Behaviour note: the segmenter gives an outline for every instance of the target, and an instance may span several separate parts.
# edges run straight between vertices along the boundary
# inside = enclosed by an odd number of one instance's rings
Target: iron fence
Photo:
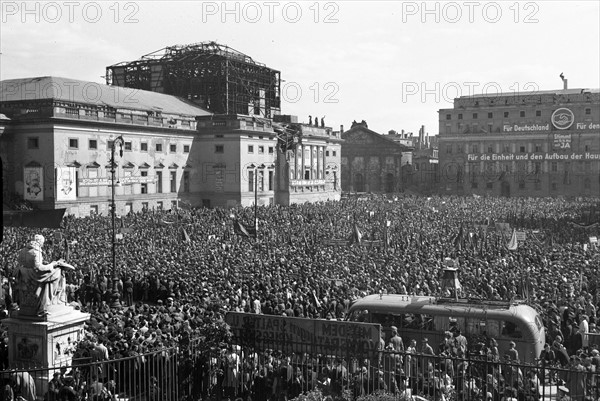
[[[561,386],[568,389],[571,400],[598,400],[600,396],[600,377],[588,357],[567,367],[542,364],[525,364],[493,360],[484,355],[459,358],[442,355],[427,355],[416,353],[381,351],[360,353],[338,352],[323,354],[311,354],[309,345],[303,353],[300,344],[293,345],[294,352],[282,352],[277,345],[263,342],[255,346],[232,344],[208,351],[200,351],[201,338],[185,345],[113,360],[93,361],[89,358],[74,359],[72,365],[47,369],[8,370],[0,372],[3,387],[10,383],[16,392],[28,400],[40,399],[59,400],[58,393],[45,395],[54,388],[49,384],[54,374],[58,372],[63,382],[71,385],[74,400],[188,401],[237,399],[259,401],[275,401],[290,400],[302,394],[315,391],[320,399],[339,399],[352,400],[377,393],[384,393],[391,399],[446,401],[461,401],[498,400],[512,398],[519,400],[558,400]]]

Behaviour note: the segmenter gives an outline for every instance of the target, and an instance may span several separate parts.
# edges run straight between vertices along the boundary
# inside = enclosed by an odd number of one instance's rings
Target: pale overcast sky
[[[199,1],[99,2],[70,1],[42,2],[2,1],[2,20],[0,28],[0,79],[7,79],[51,75],[104,83],[105,66],[124,61],[130,61],[170,45],[215,41],[229,46],[282,73],[282,113],[296,115],[306,123],[309,115],[326,116],[326,124],[337,129],[341,123],[348,129],[353,120],[366,120],[372,130],[385,134],[389,129],[417,132],[422,123],[432,136],[438,133],[438,109],[452,107],[452,99],[458,95],[552,89],[563,88],[559,75],[563,71],[570,88],[600,88],[600,1],[489,1],[425,2],[395,1],[203,2]]]

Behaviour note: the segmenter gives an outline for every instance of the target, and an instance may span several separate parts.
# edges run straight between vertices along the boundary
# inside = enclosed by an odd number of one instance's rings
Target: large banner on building
[[[69,201],[76,200],[76,167],[57,167],[56,172],[56,201]]]
[[[43,186],[44,188],[43,177],[43,167],[24,167],[24,199],[31,201],[41,201],[44,199]]]
[[[240,345],[252,347],[256,350],[276,349],[285,352],[304,352],[326,354],[350,353],[365,356],[372,355],[376,352],[380,337],[381,326],[377,324],[360,323],[343,321],[287,317],[236,312],[228,312],[224,321],[230,325],[233,334]]]

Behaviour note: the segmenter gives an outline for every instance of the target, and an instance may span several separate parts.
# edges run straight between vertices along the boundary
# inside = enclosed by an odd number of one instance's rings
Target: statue
[[[49,310],[52,305],[66,305],[65,280],[63,273],[63,268],[74,269],[74,267],[66,263],[62,260],[52,262],[48,264],[43,264],[42,249],[45,240],[43,236],[38,234],[20,251],[18,259],[19,265],[15,274],[16,282],[15,288],[18,296],[18,302],[20,310],[19,315],[30,316],[44,317],[49,314]]]
[[[312,125],[312,117],[313,116],[309,115],[309,123],[307,124]]]

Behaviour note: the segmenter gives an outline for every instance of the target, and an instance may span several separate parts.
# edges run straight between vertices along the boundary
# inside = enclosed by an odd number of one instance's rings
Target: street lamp
[[[110,171],[111,173],[111,211],[112,233],[112,263],[113,285],[111,300],[111,307],[120,307],[118,288],[118,277],[116,263],[116,230],[115,217],[116,213],[115,194],[115,174],[116,170],[115,153],[116,147],[118,144],[120,148],[119,153],[119,157],[123,157],[123,150],[124,140],[122,136],[118,136],[113,142],[111,149],[111,156],[110,161],[111,167]]]
[[[258,165],[259,166],[252,164],[248,167],[254,170],[254,188],[255,200],[254,205],[255,225],[254,223],[255,231],[255,238],[257,242],[258,240],[258,214],[257,216],[258,208],[258,169],[264,170],[265,166],[264,164]]]

